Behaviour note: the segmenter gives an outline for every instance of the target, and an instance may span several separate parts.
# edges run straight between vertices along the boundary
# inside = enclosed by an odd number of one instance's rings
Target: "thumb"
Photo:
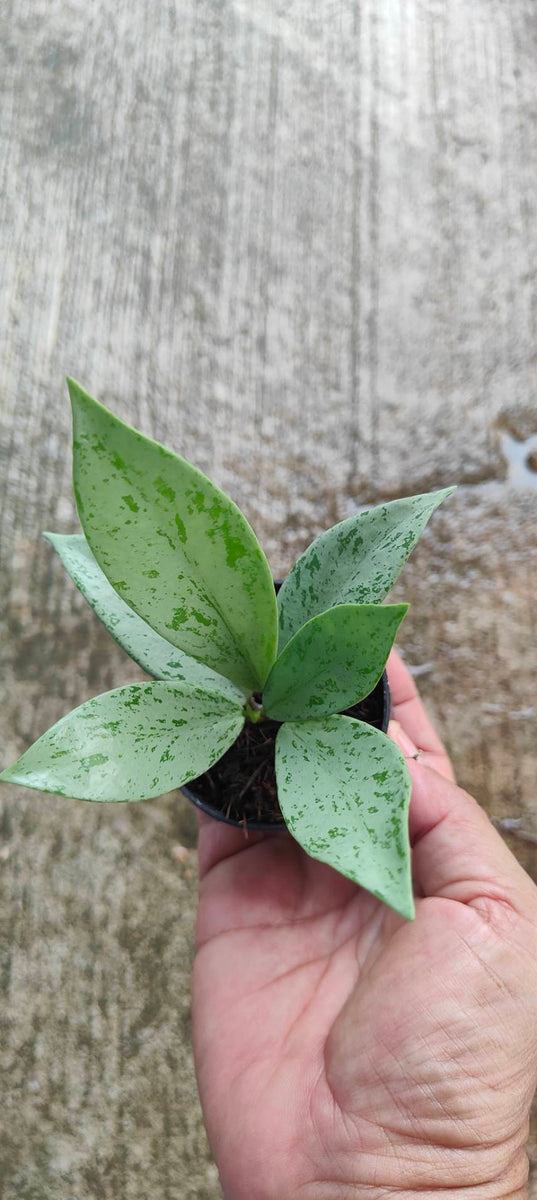
[[[470,905],[480,901],[506,901],[519,910],[535,905],[535,888],[529,877],[507,847],[476,800],[461,788],[418,760],[410,757],[407,761],[412,780],[412,795],[409,820],[411,844],[413,848],[413,873],[417,886],[425,896],[439,896]]]

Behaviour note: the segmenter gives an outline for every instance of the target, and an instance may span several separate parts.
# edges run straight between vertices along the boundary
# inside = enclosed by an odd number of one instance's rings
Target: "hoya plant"
[[[405,498],[356,514],[320,535],[298,560],[276,594],[269,565],[256,536],[237,506],[192,464],[128,426],[69,379],[73,416],[74,491],[83,534],[46,534],[72,578],[114,638],[153,679],[122,686],[86,701],[43,734],[0,778],[5,781],[86,801],[144,801],[209,774],[249,726],[276,730],[274,756],[278,806],[288,830],[308,854],[327,863],[411,920],[414,914],[408,833],[409,773],[400,750],[379,728],[346,712],[370,696],[381,678],[407,604],[382,604],[435,508],[453,489]]]

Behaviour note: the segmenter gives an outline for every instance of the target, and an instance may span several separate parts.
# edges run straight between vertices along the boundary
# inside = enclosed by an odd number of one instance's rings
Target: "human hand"
[[[209,1138],[227,1200],[379,1200],[385,1196],[485,1200],[526,1196],[528,1111],[537,1079],[537,890],[474,800],[454,784],[450,762],[421,704],[411,676],[394,653],[388,665],[395,720],[389,729],[408,759],[413,781],[410,821],[417,919],[409,924],[363,890],[305,854],[287,833],[245,835],[209,818],[202,818],[199,837],[200,893],[193,986],[194,1051],[201,1099]]]

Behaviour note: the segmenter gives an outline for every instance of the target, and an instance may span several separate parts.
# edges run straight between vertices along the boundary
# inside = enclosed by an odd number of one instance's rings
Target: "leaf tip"
[[[15,770],[17,763],[16,761],[12,766],[5,768],[0,774],[0,782],[4,782],[9,783],[18,782],[17,778],[17,774]]]
[[[398,910],[400,915],[406,920],[411,922],[415,920],[416,914],[414,899],[411,894],[407,902],[403,903]]]
[[[66,376],[66,380],[74,419],[83,408],[103,411],[109,415],[109,411],[98,401],[93,397],[75,380],[71,376]]]
[[[71,401],[73,403],[81,397],[79,396],[86,396],[84,390],[80,384],[70,376],[66,375],[66,381]]]
[[[439,489],[436,493],[437,498],[437,506],[450,496],[458,489],[458,485],[456,484],[443,489]]]

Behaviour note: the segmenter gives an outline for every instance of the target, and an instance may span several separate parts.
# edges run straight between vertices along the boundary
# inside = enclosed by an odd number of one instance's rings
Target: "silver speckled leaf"
[[[370,892],[408,920],[414,917],[408,826],[408,810],[412,783],[404,758],[397,746],[381,732],[364,723],[342,716],[333,716],[305,722],[284,724],[278,732],[276,744],[276,771],[279,802],[287,825],[291,833],[309,855],[326,863]]]
[[[351,517],[321,534],[300,557],[283,583],[278,596],[280,632],[279,651],[306,621],[337,604],[354,603],[380,603],[393,585],[429,519],[440,503],[456,489],[450,488],[393,501]]]
[[[304,624],[285,647],[273,667],[263,694],[263,702],[266,714],[275,720],[299,720],[342,712],[371,693],[381,676],[400,624],[408,608],[407,604],[391,605],[361,605],[347,604],[333,607]]]
[[[69,575],[117,643],[149,674],[158,679],[177,679],[226,695],[237,702],[242,703],[242,693],[231,681],[181,651],[163,638],[122,600],[99,566],[84,536],[46,533],[44,535],[56,550]]]
[[[89,801],[128,801],[148,799],[178,787],[210,768],[235,741],[244,724],[244,715],[239,703],[182,683],[157,681],[124,686],[89,700],[61,719],[24,753],[14,765],[1,773],[1,780],[44,791]]]
[[[69,379],[73,414],[74,486],[80,520],[95,557],[118,594],[166,640],[235,682],[240,688],[255,690],[263,686],[277,652],[277,605],[269,566],[253,531],[236,505],[196,468],[172,452],[126,425]]]

